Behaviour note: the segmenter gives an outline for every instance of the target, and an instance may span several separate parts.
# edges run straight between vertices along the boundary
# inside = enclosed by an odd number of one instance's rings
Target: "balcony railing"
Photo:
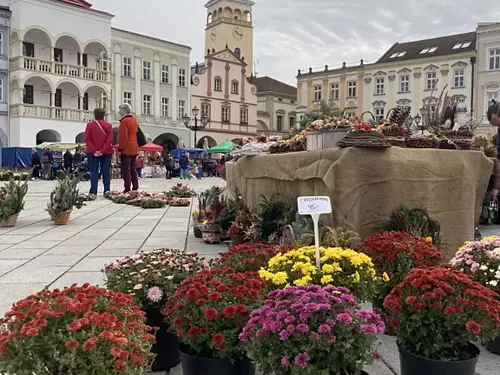
[[[26,104],[15,104],[10,106],[10,117],[26,117],[39,118],[53,120],[58,120],[82,122],[90,122],[93,118],[93,112],[85,110],[61,108],[57,107],[45,106]]]
[[[110,72],[73,65],[56,62],[46,61],[29,57],[24,56],[20,57],[17,57],[10,60],[10,70],[13,71],[19,69],[23,69],[45,73],[52,73],[58,75],[76,78],[81,78],[89,80],[104,82],[110,82]]]

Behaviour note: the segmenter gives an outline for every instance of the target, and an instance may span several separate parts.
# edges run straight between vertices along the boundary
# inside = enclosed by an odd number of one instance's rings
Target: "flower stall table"
[[[450,252],[444,256],[451,258],[454,252],[464,241],[473,239],[475,226],[481,212],[482,203],[492,169],[492,162],[480,152],[472,151],[452,152],[448,150],[428,149],[407,149],[395,148],[380,150],[351,148],[318,150],[291,154],[261,155],[243,158],[234,163],[226,163],[227,181],[229,189],[233,192],[237,191],[249,207],[257,207],[262,195],[269,196],[278,192],[284,197],[295,199],[299,196],[314,195],[329,195],[334,209],[330,219],[333,225],[339,225],[343,222],[365,237],[373,232],[378,222],[386,219],[395,208],[402,204],[423,208],[441,222],[443,244],[448,245]]]

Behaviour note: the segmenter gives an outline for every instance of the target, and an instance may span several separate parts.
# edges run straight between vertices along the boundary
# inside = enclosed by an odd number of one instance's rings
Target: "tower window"
[[[213,20],[213,15],[211,14],[209,14],[207,19],[207,23],[211,23]]]
[[[240,58],[241,56],[241,52],[240,48],[235,48],[234,52],[237,57]]]

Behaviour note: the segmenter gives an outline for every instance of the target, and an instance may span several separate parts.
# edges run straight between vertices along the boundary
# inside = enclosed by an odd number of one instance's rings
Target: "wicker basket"
[[[0,222],[0,227],[13,227],[16,225],[19,215],[19,214],[20,213],[9,216],[6,220]]]
[[[219,244],[221,241],[221,233],[209,232],[203,232],[202,235],[203,241],[207,244]]]
[[[202,238],[203,236],[203,234],[199,225],[197,224],[196,223],[193,227],[193,231],[195,238]]]
[[[389,148],[392,146],[383,135],[366,133],[357,133],[349,132],[343,139],[337,143],[337,146],[342,148],[349,147],[372,148]]]
[[[390,146],[406,148],[406,142],[404,137],[400,136],[386,136],[387,141],[392,145]]]
[[[439,144],[439,143],[436,139],[423,137],[411,137],[413,138],[408,138],[406,141],[406,147],[409,148],[438,148]]]
[[[67,225],[68,222],[72,211],[65,211],[67,212],[62,212],[54,215],[53,214],[52,219],[55,225]]]

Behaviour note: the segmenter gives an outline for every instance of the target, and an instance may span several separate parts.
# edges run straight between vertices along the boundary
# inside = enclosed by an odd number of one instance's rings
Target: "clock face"
[[[240,40],[243,38],[243,29],[242,29],[239,27],[235,27],[232,32],[234,39],[239,41]]]
[[[212,29],[210,32],[210,38],[212,41],[216,41],[215,40],[217,36],[217,31],[216,29]]]

